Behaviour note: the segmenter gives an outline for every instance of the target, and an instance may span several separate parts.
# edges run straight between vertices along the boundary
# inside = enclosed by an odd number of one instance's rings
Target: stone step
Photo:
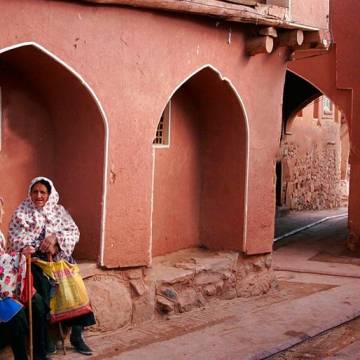
[[[166,316],[173,313],[182,313],[204,305],[215,299],[232,299],[238,296],[248,296],[257,295],[267,292],[275,280],[271,267],[271,255],[265,255],[246,257],[236,252],[216,252],[198,248],[190,248],[154,258],[150,267],[143,267],[124,269],[103,270],[90,263],[80,263],[80,268],[85,281],[97,320],[97,325],[93,327],[93,331],[111,331],[127,325],[135,325],[152,319],[156,316]]]

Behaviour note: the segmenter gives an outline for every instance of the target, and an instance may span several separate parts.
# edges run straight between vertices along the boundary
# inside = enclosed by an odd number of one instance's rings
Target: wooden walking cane
[[[32,286],[31,265],[31,255],[28,255],[27,258],[28,278],[28,298],[29,296],[28,303],[29,322],[28,327],[29,325],[29,354],[30,360],[33,360],[33,332],[32,305]]]

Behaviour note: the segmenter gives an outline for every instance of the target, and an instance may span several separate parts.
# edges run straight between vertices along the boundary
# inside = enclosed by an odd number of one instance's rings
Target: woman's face
[[[36,183],[33,187],[31,191],[31,199],[34,204],[36,208],[40,208],[44,207],[49,198],[49,194],[47,189],[46,186],[40,183]]]

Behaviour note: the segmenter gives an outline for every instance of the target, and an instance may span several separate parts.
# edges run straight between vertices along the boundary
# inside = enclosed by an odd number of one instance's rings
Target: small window
[[[333,105],[331,101],[328,97],[324,96],[322,97],[323,113],[325,115],[332,115]]]
[[[169,146],[170,128],[170,120],[171,106],[171,102],[169,102],[166,106],[162,114],[159,122],[157,128],[154,140],[153,141],[153,145],[157,147],[168,146]]]

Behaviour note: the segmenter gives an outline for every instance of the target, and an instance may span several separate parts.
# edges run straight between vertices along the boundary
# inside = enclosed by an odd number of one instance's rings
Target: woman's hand
[[[39,248],[41,252],[48,253],[49,253],[52,255],[56,254],[57,250],[57,241],[56,236],[55,234],[51,234],[42,240],[42,241]]]
[[[35,252],[35,248],[32,246],[27,246],[22,249],[22,254],[26,256],[26,257],[34,253]]]

